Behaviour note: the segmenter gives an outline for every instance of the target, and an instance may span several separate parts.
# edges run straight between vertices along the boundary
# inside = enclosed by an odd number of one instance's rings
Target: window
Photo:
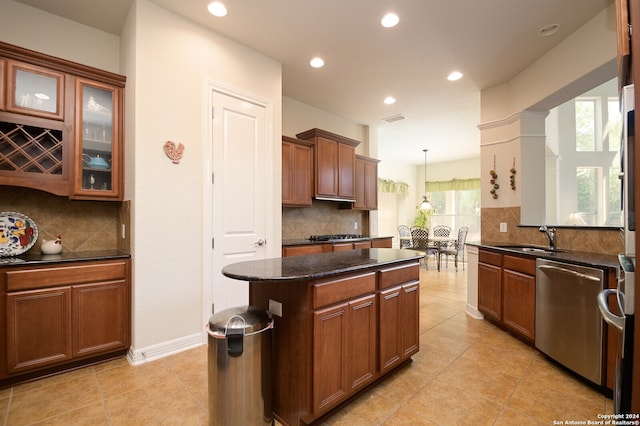
[[[596,216],[597,210],[596,206],[597,202],[597,170],[593,168],[578,167],[576,170],[577,196],[577,210],[581,215],[587,225],[594,225],[596,222]]]
[[[433,208],[430,222],[431,228],[438,225],[446,225],[452,228],[452,233],[456,233],[461,226],[469,226],[469,232],[467,236],[467,241],[479,241],[480,237],[480,189],[471,189],[469,190],[452,190],[431,192],[428,196]]]
[[[575,105],[576,138],[576,151],[596,151],[596,129],[595,114],[596,104],[595,100],[576,100]]]
[[[617,95],[617,77],[551,110],[546,123],[547,129],[545,177],[547,186],[546,211],[546,222],[558,225],[574,225],[615,227],[620,226],[620,208],[621,187],[618,175],[620,168],[619,151],[620,147],[622,124],[619,101]]]
[[[608,121],[605,130],[605,140],[608,146],[608,151],[615,152],[617,153],[620,149],[621,136],[622,132],[622,121],[619,102],[617,97],[608,100]]]

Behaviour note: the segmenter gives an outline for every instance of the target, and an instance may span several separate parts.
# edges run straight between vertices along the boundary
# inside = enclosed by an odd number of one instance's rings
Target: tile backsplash
[[[364,211],[339,208],[341,204],[333,201],[313,200],[313,207],[297,208],[290,208],[286,207],[282,209],[282,239],[305,239],[312,235],[337,234],[358,234],[367,235],[369,227],[368,218],[368,212]],[[353,226],[356,222],[358,225],[358,230]]]
[[[538,227],[526,226],[519,226],[520,220],[520,207],[509,207],[505,208],[481,208],[481,241],[488,242],[519,244],[526,244],[546,246],[547,241],[544,235],[538,231]],[[615,255],[623,251],[624,247],[620,237],[620,230],[608,228],[599,229],[595,228],[582,228],[560,227],[557,231],[557,248],[561,249],[587,252],[604,253]],[[500,232],[500,223],[507,223],[508,232],[504,233]]]
[[[118,241],[118,224],[123,218],[128,221],[128,214],[121,211],[127,203],[92,201],[78,201],[36,190],[26,188],[7,186],[0,186],[0,211],[19,212],[29,217],[36,223],[39,233],[38,241],[29,252],[39,253],[41,241],[55,239],[58,235],[62,236],[63,251],[73,251],[110,250],[119,249],[123,251],[128,251],[126,245]]]

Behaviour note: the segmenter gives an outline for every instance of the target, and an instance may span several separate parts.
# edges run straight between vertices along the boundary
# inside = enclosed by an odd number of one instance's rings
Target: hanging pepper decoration
[[[495,171],[496,167],[496,157],[494,154],[494,164],[493,168],[489,173],[491,177],[490,183],[492,184],[492,188],[490,191],[491,194],[493,199],[497,199],[498,195],[497,190],[499,189],[499,185],[497,181],[498,176]]]
[[[513,160],[513,165],[511,169],[510,170],[511,175],[510,176],[510,182],[511,188],[514,192],[516,190],[515,179],[516,170],[515,167],[515,156]]]

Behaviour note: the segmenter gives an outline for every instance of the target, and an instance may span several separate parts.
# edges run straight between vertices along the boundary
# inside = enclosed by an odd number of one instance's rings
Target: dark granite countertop
[[[273,258],[262,260],[239,262],[225,266],[222,270],[224,276],[244,281],[261,282],[305,281],[358,271],[377,266],[385,265],[422,258],[425,254],[413,250],[403,249],[377,248],[322,253],[281,258]]]
[[[368,237],[345,239],[340,239],[325,241],[311,241],[308,239],[282,239],[282,246],[308,245],[321,244],[332,244],[338,242],[346,242],[365,241],[377,239],[390,238],[394,238],[391,236],[368,236]]]
[[[617,255],[569,250],[565,250],[561,249],[556,252],[526,252],[516,248],[521,246],[536,247],[543,249],[547,247],[526,244],[510,243],[478,242],[469,242],[466,244],[482,248],[502,251],[506,253],[517,253],[518,255],[531,256],[537,258],[541,258],[580,265],[602,267],[615,269],[619,268],[619,263]]]
[[[4,257],[0,257],[0,267],[15,266],[26,266],[46,264],[82,261],[86,261],[105,260],[123,258],[128,258],[132,255],[116,250],[102,250],[98,251],[68,252],[63,252],[59,254],[49,255],[38,253],[29,254],[28,252],[18,256]]]

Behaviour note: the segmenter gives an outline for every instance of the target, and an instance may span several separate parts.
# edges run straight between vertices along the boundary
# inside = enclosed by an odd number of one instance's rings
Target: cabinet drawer
[[[397,267],[386,269],[380,271],[380,289],[388,288],[396,285],[419,280],[419,263],[414,263],[406,264]]]
[[[536,263],[535,259],[509,255],[503,255],[503,269],[508,269],[531,275],[536,276]]]
[[[334,253],[336,251],[343,251],[352,250],[355,248],[354,247],[353,243],[335,243],[332,245]]]
[[[286,246],[282,248],[283,257],[288,257],[318,253],[322,253],[324,250],[323,245],[317,244],[319,245],[313,245],[291,246]]]
[[[63,266],[54,266],[48,267],[13,270],[5,271],[5,275],[7,291],[15,291],[66,285],[79,284],[89,282],[97,282],[110,280],[123,279],[126,277],[126,261],[121,262],[95,263],[85,265]]]
[[[382,239],[376,239],[372,240],[372,248],[392,248],[392,238],[386,238]]]
[[[499,253],[488,251],[483,250],[479,250],[479,256],[478,258],[479,262],[493,265],[497,266],[501,266],[502,255]]]
[[[357,242],[353,243],[353,248],[356,249],[368,249],[372,247],[372,242],[370,241],[364,241],[362,242]]]
[[[319,281],[313,284],[313,298],[312,305],[314,309],[319,307],[328,305],[342,301],[351,299],[375,292],[376,287],[375,276],[375,272],[371,272],[365,274],[334,280]]]

